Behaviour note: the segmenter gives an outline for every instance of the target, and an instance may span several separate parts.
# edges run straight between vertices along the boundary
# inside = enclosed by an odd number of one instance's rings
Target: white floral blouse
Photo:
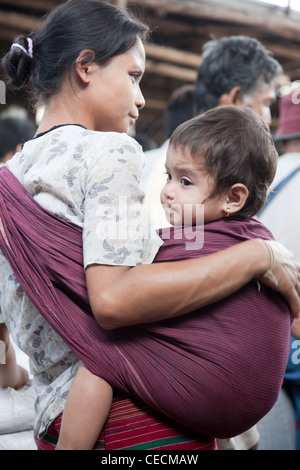
[[[111,132],[94,132],[77,125],[64,125],[53,129],[26,143],[21,151],[6,163],[8,167],[40,205],[49,211],[83,228],[83,250],[85,267],[93,263],[115,265],[134,266],[141,263],[151,263],[162,242],[153,229],[143,204],[144,194],[139,185],[142,168],[144,164],[144,156],[138,143],[127,135]],[[62,412],[71,383],[78,366],[78,361],[76,357],[41,316],[27,297],[16,280],[5,258],[0,252],[0,300],[1,306],[0,321],[5,323],[16,343],[30,358],[31,371],[33,375],[37,393],[35,435],[41,437],[51,422]]]

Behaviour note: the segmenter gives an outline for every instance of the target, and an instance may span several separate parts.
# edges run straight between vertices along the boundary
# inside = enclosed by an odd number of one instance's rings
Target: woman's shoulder
[[[53,128],[43,133],[39,134],[33,139],[25,143],[23,147],[22,152],[17,155],[9,165],[15,167],[17,174],[21,172],[25,173],[29,167],[38,172],[58,171],[63,174],[76,173],[78,177],[80,168],[82,170],[81,175],[85,178],[87,172],[93,175],[101,173],[103,180],[103,172],[106,167],[108,172],[108,170],[128,167],[131,172],[135,174],[140,172],[144,162],[145,158],[140,145],[131,137],[124,133],[110,132],[102,132],[90,130],[78,125],[62,125]]]
[[[136,140],[125,133],[111,132],[105,132],[90,130],[79,124],[65,124],[52,127],[52,128],[44,132],[40,133],[29,142],[32,145],[46,142],[54,145],[60,142],[65,142],[72,146],[76,146],[80,144],[89,144],[95,146],[108,147],[118,149],[125,146],[126,149],[134,152],[141,151],[141,147]]]
[[[82,146],[82,150],[87,150],[90,157],[93,160],[99,157],[103,159],[105,155],[110,159],[116,158],[120,159],[124,159],[128,158],[133,159],[137,157],[139,161],[144,159],[142,148],[138,142],[132,137],[125,133],[93,131],[86,129],[82,129],[77,136],[77,146]]]
[[[123,147],[128,150],[134,152],[141,151],[141,147],[139,143],[132,137],[125,133],[114,132],[104,131],[95,131],[87,129],[82,129],[80,133],[80,137],[84,140],[86,140],[95,144],[103,145],[108,146],[112,148],[117,150]]]

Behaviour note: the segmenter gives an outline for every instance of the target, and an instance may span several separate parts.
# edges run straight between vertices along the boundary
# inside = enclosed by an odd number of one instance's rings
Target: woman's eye
[[[181,180],[182,185],[185,186],[189,186],[191,183],[191,181],[187,180],[189,179],[183,178]]]
[[[141,74],[136,72],[137,73],[132,72],[134,73],[130,73],[130,76],[134,79],[132,80],[136,81],[140,78]]]

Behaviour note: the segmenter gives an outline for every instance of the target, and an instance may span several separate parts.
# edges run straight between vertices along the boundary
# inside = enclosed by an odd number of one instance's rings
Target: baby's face
[[[169,147],[166,158],[166,166],[167,180],[165,185],[161,192],[161,201],[167,219],[171,225],[182,225],[186,226],[197,225],[224,217],[223,204],[224,200],[221,196],[212,194],[212,190],[214,183],[211,176],[205,170],[203,165],[194,161],[188,152],[183,153],[184,149],[180,148],[176,149]]]

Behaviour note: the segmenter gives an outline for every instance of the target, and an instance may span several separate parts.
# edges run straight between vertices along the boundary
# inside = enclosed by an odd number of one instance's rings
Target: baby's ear
[[[226,192],[226,196],[224,199],[223,207],[222,208],[226,215],[226,216],[230,216],[232,214],[236,213],[241,210],[244,206],[247,200],[249,192],[245,185],[241,183],[237,183],[230,187]]]

